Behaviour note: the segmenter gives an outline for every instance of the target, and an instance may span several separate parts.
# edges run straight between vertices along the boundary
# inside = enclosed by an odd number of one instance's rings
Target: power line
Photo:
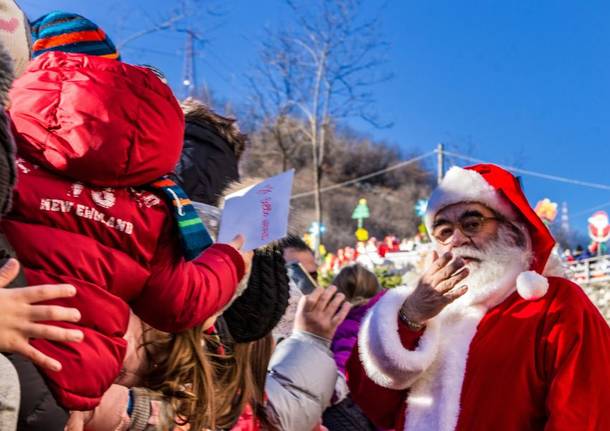
[[[606,203],[595,206],[578,212],[571,215],[572,217],[576,217],[588,214],[593,211],[605,208],[610,206],[610,202],[606,202]]]
[[[134,46],[126,46],[123,50],[129,50],[154,54],[175,57],[182,55],[181,53],[177,51],[173,52],[161,50],[146,48]]]
[[[517,173],[560,182],[604,190],[610,191],[610,185],[588,182],[569,178],[546,174],[509,166],[498,164],[506,169]],[[477,163],[490,163],[490,162],[475,158],[447,151],[443,153],[462,160]]]
[[[433,155],[437,152],[436,151],[432,151],[416,157],[409,160],[403,161],[389,167],[344,182],[325,187],[320,189],[320,192],[324,192],[343,187],[349,185],[357,183],[363,180],[371,178],[409,165],[424,159]],[[293,195],[291,199],[296,199],[312,195],[316,192],[315,191],[311,191]]]

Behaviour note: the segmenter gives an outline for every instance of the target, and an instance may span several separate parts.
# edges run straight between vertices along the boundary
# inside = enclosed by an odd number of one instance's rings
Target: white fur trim
[[[412,351],[404,348],[400,339],[398,331],[398,313],[407,296],[412,292],[412,288],[406,287],[398,287],[388,291],[368,313],[361,326],[358,339],[360,359],[367,374],[372,381],[381,386],[392,389],[406,389],[429,367],[437,354],[439,339],[438,323],[433,319],[429,321],[416,349]]]
[[[446,309],[437,316],[439,323],[439,331],[442,335],[438,347],[438,353],[430,367],[411,385],[407,402],[408,406],[405,426],[404,430],[413,431],[425,430],[448,431],[454,431],[457,423],[460,411],[460,404],[461,392],[464,379],[468,354],[471,342],[476,333],[478,324],[486,312],[486,308],[482,306],[471,306],[459,311],[452,312]]]
[[[488,184],[484,178],[478,172],[455,166],[448,170],[440,184],[433,192],[428,202],[425,219],[426,226],[430,233],[435,215],[443,208],[450,205],[462,202],[478,202],[488,207],[510,219],[515,219],[516,215],[514,210],[509,202],[500,196],[494,188]]]
[[[516,287],[519,294],[524,300],[534,300],[543,297],[546,293],[548,289],[548,279],[542,275],[534,271],[527,271],[519,274],[516,280]]]

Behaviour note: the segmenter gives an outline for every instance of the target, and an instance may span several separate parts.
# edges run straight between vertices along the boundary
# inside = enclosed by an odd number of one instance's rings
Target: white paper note
[[[225,197],[225,203],[222,213],[218,242],[223,243],[230,242],[236,235],[241,233],[247,238],[243,250],[248,251],[265,245],[273,241],[285,237],[287,233],[289,212],[294,170],[291,170],[267,179],[255,185],[240,190]]]

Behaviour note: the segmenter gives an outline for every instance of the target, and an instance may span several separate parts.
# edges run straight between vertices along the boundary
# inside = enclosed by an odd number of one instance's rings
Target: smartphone
[[[304,268],[299,262],[288,262],[286,266],[289,278],[294,282],[304,295],[307,295],[313,292],[318,286],[316,282]]]

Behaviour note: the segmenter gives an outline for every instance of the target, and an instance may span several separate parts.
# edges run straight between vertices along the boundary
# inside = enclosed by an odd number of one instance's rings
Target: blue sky
[[[393,79],[376,87],[377,108],[383,119],[394,123],[393,128],[377,130],[357,120],[350,122],[357,129],[397,145],[407,153],[431,151],[441,141],[450,150],[493,162],[508,164],[543,173],[610,185],[610,14],[610,3],[602,1],[581,2],[524,0],[514,1],[412,1],[390,0],[382,12],[383,34],[390,45],[386,70],[395,74]],[[205,38],[197,65],[200,78],[220,97],[240,103],[247,93],[244,76],[256,59],[257,45],[266,26],[274,28],[285,23],[288,15],[282,0],[225,0],[214,3],[223,12],[220,16],[204,15],[198,26]],[[170,14],[174,2],[158,0],[21,0],[21,4],[32,19],[54,8],[78,12],[97,22],[118,43],[140,30]],[[589,208],[610,203],[610,192],[524,176],[523,180],[528,197],[533,204],[546,196],[556,202],[568,202],[572,227],[585,231]],[[126,62],[157,64],[167,75],[175,89],[179,88],[184,52],[184,35],[168,32],[142,38],[127,45],[121,52]],[[382,2],[369,0],[365,7],[373,13]]]

